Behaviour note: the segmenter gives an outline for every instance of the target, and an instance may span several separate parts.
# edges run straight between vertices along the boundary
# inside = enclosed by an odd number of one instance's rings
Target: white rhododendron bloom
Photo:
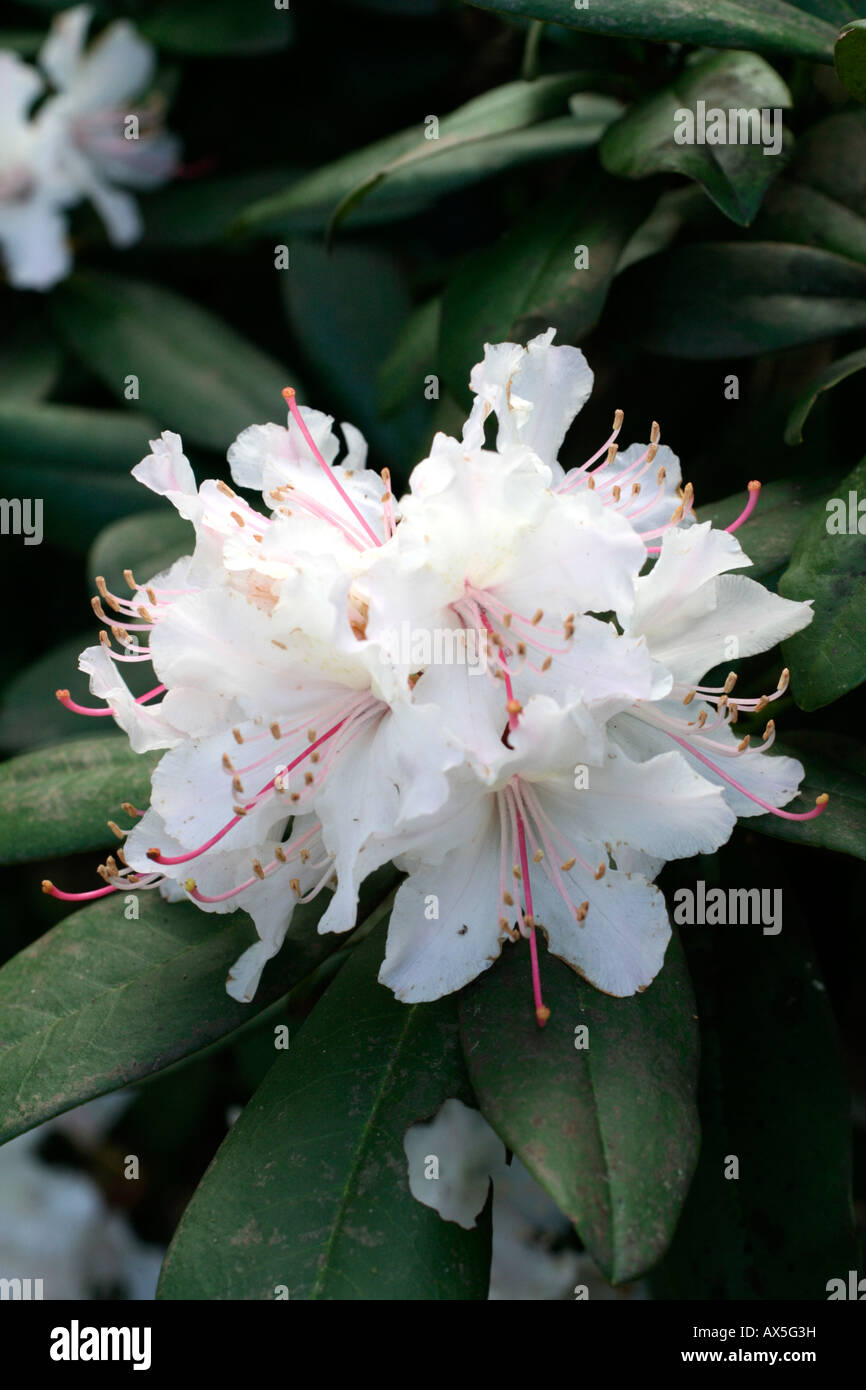
[[[112,244],[126,247],[141,235],[141,221],[135,197],[125,189],[147,189],[165,182],[177,168],[179,149],[176,139],[163,130],[160,108],[153,100],[138,104],[153,79],[156,53],[125,19],[110,23],[92,44],[86,44],[93,13],[90,6],[76,6],[57,15],[38,57],[39,71],[8,52],[0,52],[0,244],[8,280],[14,287],[46,290],[72,269],[65,210],[88,199],[99,213]]]
[[[785,689],[734,702],[734,672],[716,687],[701,682],[721,662],[765,650],[811,621],[811,606],[782,599],[734,571],[750,564],[732,533],[749,517],[759,493],[752,483],[744,513],[724,532],[694,519],[692,491],[653,423],[649,442],[618,454],[619,410],[610,437],[582,466],[564,471],[557,458],[566,432],[591,390],[592,374],[579,350],[554,345],[552,329],[527,345],[488,346],[470,381],[476,398],[460,441],[438,434],[398,503],[387,477],[367,469],[365,440],[343,424],[344,452],[330,417],[300,405],[287,387],[288,422],[250,426],[228,450],[233,481],[261,495],[254,506],[222,481],[197,485],[177,435],[165,433],[133,475],[176,507],[194,530],[192,553],[143,585],[127,570],[130,597],[115,596],[101,579],[94,610],[107,627],[79,661],[104,709],[84,710],[58,691],[71,709],[113,716],[138,751],[165,749],[152,778],[151,802],[114,856],[99,868],[106,886],[86,895],[45,888],[63,899],[150,888],[213,912],[247,909],[259,938],[229,973],[228,992],[247,1001],[290,927],[294,906],[327,891],[319,931],[347,931],[355,925],[360,884],[389,860],[407,875],[396,895],[380,978],[403,1001],[432,1000],[460,988],[494,963],[504,946],[526,939],[537,1021],[546,1022],[537,938],[598,988],[621,997],[646,988],[662,967],[670,932],[664,898],[652,881],[665,861],[713,851],[728,839],[739,815],[761,812],[807,820],[823,812],[826,797],[805,814],[780,809],[796,794],[803,770],[793,759],[768,756],[773,721],[756,747],[733,731],[739,712],[760,713]],[[134,698],[123,677],[125,663],[152,662],[157,685]]]

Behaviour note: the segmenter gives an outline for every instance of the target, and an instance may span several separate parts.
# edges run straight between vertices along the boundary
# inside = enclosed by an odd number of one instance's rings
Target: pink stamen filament
[[[814,807],[811,811],[803,813],[792,813],[773,806],[748,790],[716,765],[708,758],[683,739],[669,732],[668,736],[684,748],[713,771],[726,782],[748,799],[776,817],[792,821],[807,821],[815,819],[823,813],[828,803],[825,801]]]
[[[111,716],[115,714],[114,708],[109,706],[102,709],[83,706],[72,700],[67,691],[57,691],[57,697],[60,703],[67,709],[75,713],[92,717],[100,717]],[[135,702],[140,704],[165,691],[166,685],[160,685],[136,698]]]
[[[749,519],[757,504],[761,488],[761,483],[757,481],[749,482],[748,489],[749,494],[747,504],[739,516],[728,526],[724,529],[729,533],[734,533]]]
[[[340,483],[333,471],[326,462],[318,449],[298,407],[294,389],[290,387],[282,392],[290,411],[314,457],[341,497],[374,545],[379,547],[382,543]]]

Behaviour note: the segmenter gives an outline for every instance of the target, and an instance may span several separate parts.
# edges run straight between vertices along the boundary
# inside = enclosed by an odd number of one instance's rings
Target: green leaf
[[[810,473],[804,478],[777,481],[763,486],[757,507],[751,518],[735,535],[752,562],[752,568],[742,571],[751,579],[764,580],[789,559],[797,537],[808,519],[820,507],[823,515],[822,497],[827,485],[820,477]],[[741,514],[747,499],[745,491],[698,509],[700,521],[710,520],[717,529],[724,529]]]
[[[813,599],[815,616],[809,627],[787,639],[783,646],[785,661],[792,671],[792,690],[799,707],[808,710],[820,709],[866,680],[866,575],[863,563],[863,537],[857,530],[858,522],[866,529],[866,524],[858,510],[858,499],[866,495],[866,458],[844,479],[836,485],[834,499],[839,507],[819,509],[801,532],[789,566],[779,581],[779,592],[786,598],[798,600]],[[854,534],[830,530],[839,516],[846,529],[853,519]],[[848,511],[853,501],[853,518]]]
[[[620,106],[604,97],[592,97],[580,112],[553,122],[545,119],[565,110],[566,98],[589,78],[585,72],[573,72],[541,78],[533,82],[515,81],[483,94],[440,120],[437,139],[426,138],[426,128],[419,124],[342,158],[299,179],[282,193],[251,205],[237,221],[238,232],[273,227],[309,231],[324,228],[340,204],[342,217],[360,202],[358,225],[412,214],[436,196],[520,163],[586,147],[597,140],[605,124],[617,114]]]
[[[790,821],[769,814],[747,820],[748,828],[776,838],[806,846],[832,850],[866,860],[866,760],[861,742],[841,734],[819,731],[792,731],[774,745],[774,749],[799,759],[803,764],[805,775],[798,797],[786,806],[786,811],[803,812],[814,809],[816,798],[826,792],[830,798],[826,811],[813,821],[803,822]]]
[[[484,342],[522,341],[554,325],[558,342],[580,344],[599,319],[622,249],[645,216],[649,195],[645,189],[605,178],[586,186],[579,197],[570,189],[557,193],[540,205],[495,244],[470,255],[448,285],[443,302],[440,347],[441,369],[451,392],[461,400],[467,399],[469,371],[482,355]],[[589,265],[578,269],[578,248],[585,248]]]
[[[127,474],[68,467],[35,467],[32,463],[11,465],[0,461],[0,490],[6,498],[42,500],[44,538],[60,549],[77,554],[84,552],[102,529],[121,515],[142,510],[152,504],[152,494]]]
[[[150,194],[140,204],[144,222],[143,242],[149,246],[194,248],[223,241],[236,217],[249,203],[275,194],[298,176],[298,172],[287,169],[267,169],[220,177],[208,177],[194,182],[176,182]]]
[[[0,399],[4,404],[7,400],[20,404],[37,401],[48,395],[56,384],[61,367],[61,352],[57,343],[47,336],[41,321],[26,319],[11,330],[7,330],[5,342],[0,346]],[[4,44],[7,37],[3,35]]]
[[[37,485],[43,467],[63,467],[128,473],[148,451],[148,441],[159,431],[154,421],[136,412],[125,413],[54,404],[20,404],[2,399],[0,406],[0,466],[6,463],[31,465],[33,484]]]
[[[650,1280],[654,1298],[728,1303],[740,1300],[826,1300],[826,1281],[853,1268],[850,1102],[845,1076],[845,1062],[812,942],[796,911],[803,880],[783,881],[783,931],[765,936],[758,927],[697,925],[682,928],[701,1013],[701,1159],[668,1256]],[[721,882],[780,885],[778,866],[762,877],[763,845],[750,857],[742,842],[731,850]],[[731,1158],[738,1159],[738,1174],[731,1177]]]
[[[536,1024],[531,998],[528,948],[504,950],[501,960],[460,995],[461,1030],[469,1075],[485,1117],[577,1227],[582,1240],[611,1283],[621,1283],[637,1277],[658,1260],[670,1240],[695,1165],[699,1139],[694,1095],[697,1071],[697,1036],[694,1001],[680,946],[672,940],[662,972],[643,994],[622,1000],[602,994],[548,952],[542,960],[543,992],[552,1015],[543,1031]],[[588,1027],[588,1047],[579,1050],[575,1034],[579,1024]]]
[[[87,570],[91,584],[99,574],[105,578],[109,591],[129,596],[124,577],[124,569],[132,569],[135,580],[143,584],[165,570],[177,559],[192,552],[195,537],[192,525],[167,504],[162,508],[145,511],[136,516],[122,518],[104,529],[95,540],[87,559]]]
[[[141,407],[157,416],[161,424],[204,446],[224,451],[241,430],[252,423],[272,420],[282,413],[281,389],[298,379],[213,314],[170,291],[141,281],[93,272],[78,273],[52,292],[50,306],[68,346],[123,400],[128,375],[138,377]]]
[[[866,262],[866,183],[862,177],[866,160],[866,111],[849,110],[829,117],[810,129],[799,139],[794,155],[784,175],[769,190],[755,227],[755,234],[761,241],[770,239],[812,246]]]
[[[253,1004],[239,1005],[225,991],[226,972],[256,937],[246,913],[212,915],[185,903],[169,904],[154,892],[136,896],[140,917],[128,918],[126,896],[119,893],[97,901],[70,916],[0,969],[0,1142],[88,1100],[163,1069],[231,1033],[282,996],[344,944],[339,936],[320,936],[315,929],[323,906],[320,901],[297,907],[290,932],[278,956],[268,964]]]
[[[86,705],[97,703],[89,693],[88,678],[77,670],[78,655],[87,647],[96,644],[96,630],[90,630],[70,638],[47,652],[36,661],[19,672],[4,686],[0,700],[0,747],[9,751],[23,751],[79,737],[85,727],[89,736],[100,737],[117,734],[117,727],[111,718],[92,718],[83,726],[82,719],[61,706],[54,695],[57,688],[67,688],[76,702]],[[153,686],[152,672],[150,683],[142,685],[140,693]]]
[[[383,933],[377,930],[352,956],[231,1130],[186,1211],[168,1251],[158,1293],[162,1298],[273,1299],[280,1285],[292,1300],[360,1300],[485,1299],[489,1266],[489,1222],[467,1232],[410,1196],[403,1136],[412,1124],[430,1117],[448,1097],[471,1100],[460,1055],[454,999],[407,1007],[375,981],[383,950]]]
[[[866,368],[866,349],[860,349],[836,360],[817,375],[799,398],[789,416],[785,432],[785,440],[790,446],[802,442],[803,425],[820,395],[855,373]]]
[[[866,103],[866,20],[858,19],[843,29],[836,42],[834,53],[834,65],[840,81],[847,91],[860,102]]]
[[[633,105],[619,121],[607,128],[600,146],[601,163],[611,173],[639,179],[658,172],[680,173],[697,181],[725,214],[741,226],[752,222],[767,188],[783,166],[784,154],[767,157],[767,147],[760,143],[760,113],[757,132],[752,136],[747,125],[745,135],[757,143],[676,143],[675,134],[681,127],[680,112],[690,111],[694,125],[698,100],[707,112],[716,107],[724,111],[791,107],[790,91],[772,67],[755,53],[723,53],[701,56],[687,65],[670,86]]]
[[[209,0],[205,12],[199,0],[163,0],[136,21],[140,31],[155,44],[170,51],[192,56],[249,55],[278,51],[292,42],[293,17],[287,4],[275,5],[273,0],[265,4],[239,7],[235,0]]]
[[[437,139],[426,139],[363,178],[340,199],[329,220],[325,239],[329,242],[336,228],[359,204],[386,181],[404,175],[403,183],[409,191],[432,195],[530,160],[574,152],[597,142],[603,131],[622,112],[622,103],[608,96],[580,94],[569,103],[571,116],[545,122],[530,129],[490,130],[489,97],[501,95],[503,89],[476,100],[485,107],[477,128],[466,133],[439,134]],[[557,97],[576,80],[575,74],[510,84],[518,90],[513,120],[537,120],[536,112],[552,83]]]
[[[777,0],[658,0],[606,0],[603,5],[593,3],[577,8],[572,0],[470,0],[474,6],[516,16],[530,17],[610,36],[632,36],[667,43],[699,44],[719,48],[744,48],[772,54],[790,54],[820,62],[832,62],[835,27],[805,12],[811,7]]]
[[[116,843],[106,823],[109,818],[125,824],[128,820],[120,805],[127,800],[140,807],[150,800],[150,777],[159,754],[134,754],[125,738],[84,737],[10,759],[0,766],[0,864],[17,863],[97,849]]]
[[[641,304],[641,313],[635,329],[640,342],[650,350],[665,355],[703,359],[757,355],[866,327],[866,268],[842,257],[808,247],[767,243],[704,243],[680,247],[641,263],[620,277],[615,308]]]
[[[378,376],[378,403],[381,414],[387,418],[421,393],[426,377],[436,373],[442,302],[440,297],[435,297],[415,309],[407,319],[387,357],[380,366]]]
[[[329,255],[319,243],[297,240],[292,247],[292,273],[281,277],[287,315],[297,340],[302,343],[306,360],[325,389],[329,408],[339,420],[348,419],[366,435],[376,464],[388,463],[395,471],[395,484],[401,486],[419,434],[429,422],[429,407],[420,388],[417,401],[398,417],[383,423],[376,401],[376,372],[391,349],[396,334],[411,314],[411,301],[404,271],[394,256],[378,247],[339,242]]]

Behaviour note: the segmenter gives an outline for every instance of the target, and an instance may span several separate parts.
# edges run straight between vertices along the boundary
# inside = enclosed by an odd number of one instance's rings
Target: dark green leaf
[[[850,94],[860,101],[866,103],[866,20],[859,19],[843,29],[836,42],[834,53],[834,61],[836,72],[842,84]]]
[[[249,55],[274,51],[285,47],[291,42],[293,19],[287,0],[239,7],[235,0],[209,0],[204,12],[200,0],[162,0],[138,21],[139,30],[152,42],[170,51],[194,56]]]
[[[782,151],[768,157],[768,147],[760,143],[760,110],[790,107],[791,99],[787,86],[769,64],[754,53],[722,53],[701,57],[687,65],[669,87],[633,105],[622,119],[607,128],[600,146],[600,160],[611,173],[638,179],[659,172],[680,173],[697,181],[725,214],[743,226],[751,222],[771,181],[778,175],[784,158]],[[758,131],[745,133],[751,144],[740,139],[725,144],[677,143],[674,135],[681,127],[680,112],[690,111],[694,120],[699,99],[707,110],[739,111],[751,109],[758,112]]]
[[[253,1005],[240,1005],[225,992],[225,978],[232,964],[256,937],[244,912],[217,916],[202,912],[188,903],[168,904],[156,893],[143,893],[132,901],[118,892],[76,912],[0,969],[0,1141],[7,1139],[63,1111],[164,1068],[232,1032],[283,995],[343,944],[339,935],[320,936],[315,928],[323,906],[320,901],[297,908],[289,935],[278,956],[267,966]],[[137,902],[140,917],[128,917]]]
[[[150,194],[140,205],[144,220],[144,242],[149,245],[179,247],[198,247],[222,241],[239,212],[252,201],[271,196],[298,177],[297,172],[286,169],[267,169],[241,174],[175,183]]]
[[[437,139],[426,137],[426,127],[417,125],[344,157],[298,180],[283,192],[253,205],[238,219],[238,230],[245,231],[263,227],[282,227],[303,231],[318,230],[327,224],[339,205],[345,203],[342,216],[358,203],[358,225],[413,213],[436,196],[519,163],[584,147],[595,142],[606,124],[618,113],[619,105],[604,97],[592,97],[571,116],[552,121],[545,119],[565,110],[567,96],[588,79],[586,73],[572,72],[538,79],[534,82],[517,81],[489,91],[441,119]]]
[[[559,342],[580,344],[598,320],[622,250],[646,214],[649,197],[645,189],[608,179],[586,186],[578,197],[571,189],[556,194],[535,209],[498,242],[471,255],[448,284],[443,303],[440,348],[441,369],[449,388],[460,400],[466,399],[470,368],[482,355],[484,342],[523,341],[553,325]],[[588,266],[578,269],[583,252],[588,256]]]
[[[610,36],[633,36],[663,42],[697,44],[720,48],[746,48],[772,54],[790,54],[817,61],[832,62],[835,27],[809,14],[810,4],[786,3],[782,0],[664,0],[605,0],[604,4],[575,5],[572,0],[470,0],[479,8],[495,10],[510,15],[530,17]]]
[[[741,546],[752,561],[752,568],[742,571],[751,579],[764,579],[789,559],[798,535],[809,518],[819,506],[823,515],[823,495],[826,489],[826,482],[810,473],[806,478],[776,481],[762,487],[757,507],[751,518],[736,534]],[[700,521],[710,520],[715,527],[723,530],[740,515],[746,503],[746,493],[742,492],[698,510]]]
[[[8,464],[0,462],[0,490],[6,498],[42,500],[44,538],[60,548],[78,554],[85,552],[101,530],[120,516],[152,506],[153,495],[127,474],[77,468]]]
[[[128,376],[138,377],[141,407],[157,416],[163,427],[170,428],[203,445],[224,451],[243,427],[282,416],[281,390],[297,378],[210,312],[168,290],[139,281],[93,272],[76,274],[51,294],[51,305],[59,327],[70,346],[116,395],[123,400]]]
[[[0,863],[14,863],[99,849],[116,843],[106,821],[129,822],[120,805],[127,800],[140,807],[150,799],[150,775],[160,755],[133,753],[125,736],[116,738],[84,737],[13,758],[0,765]]]
[[[860,349],[841,358],[832,363],[815,377],[805,392],[801,395],[789,416],[785,433],[786,443],[793,445],[802,442],[803,426],[819,396],[853,374],[866,368],[866,350]]]
[[[379,930],[353,954],[232,1129],[182,1219],[166,1258],[159,1293],[164,1298],[273,1299],[282,1285],[291,1300],[484,1299],[489,1267],[489,1225],[466,1231],[415,1200],[409,1190],[403,1135],[412,1124],[430,1117],[447,1098],[471,1099],[460,1054],[454,999],[407,1007],[375,981],[384,946]]]
[[[825,706],[866,680],[866,575],[863,562],[863,535],[866,531],[866,518],[858,510],[858,499],[866,497],[866,458],[844,479],[836,485],[833,497],[811,518],[800,535],[789,567],[779,581],[779,591],[785,598],[801,600],[813,599],[815,616],[809,626],[786,641],[783,647],[786,662],[792,671],[792,690],[800,707],[809,711]]]
[[[21,404],[3,400],[0,404],[0,464],[30,464],[34,487],[38,485],[43,466],[128,473],[148,451],[148,440],[158,432],[156,422],[136,412],[125,413],[54,404]]]
[[[866,260],[866,112],[849,110],[832,116],[820,122],[799,139],[793,158],[784,175],[769,190],[754,231],[760,240],[770,239],[812,246],[861,261]]]
[[[435,373],[438,359],[438,342],[442,307],[441,298],[437,297],[420,306],[408,317],[389,354],[380,367],[378,380],[379,408],[384,417],[392,415],[415,396],[420,395],[426,377]]]
[[[528,948],[504,950],[501,960],[460,995],[461,1028],[469,1076],[486,1118],[575,1224],[585,1245],[612,1283],[634,1279],[658,1260],[669,1242],[694,1169],[699,1139],[694,1093],[698,1066],[694,1000],[679,944],[673,940],[662,972],[643,994],[623,1000],[601,994],[550,953],[542,958],[543,991],[551,1016],[543,1031],[537,1027],[531,1001]],[[588,1027],[588,1047],[579,1050],[575,1033],[580,1024]]]
[[[784,809],[796,812],[804,812],[814,809],[816,798],[825,793],[829,795],[829,803],[824,813],[813,821],[801,822],[791,821],[768,814],[748,821],[748,829],[805,846],[827,849],[866,859],[866,761],[861,743],[844,735],[818,731],[792,731],[774,745],[777,750],[799,759],[803,765],[805,773],[800,795]]]
[[[616,307],[642,305],[636,330],[640,341],[652,351],[671,356],[710,359],[756,355],[866,327],[866,268],[847,259],[808,247],[768,243],[736,244],[706,243],[678,248],[641,263],[620,277]]]
[[[19,405],[41,399],[48,395],[56,383],[61,365],[61,352],[57,343],[48,338],[40,321],[26,320],[8,333],[0,349],[0,402],[11,401]]]

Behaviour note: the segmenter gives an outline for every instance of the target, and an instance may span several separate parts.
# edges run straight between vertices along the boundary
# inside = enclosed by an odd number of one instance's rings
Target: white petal
[[[506,1148],[479,1111],[472,1109],[455,1097],[445,1101],[431,1121],[410,1126],[404,1137],[403,1146],[407,1159],[410,1192],[417,1201],[437,1211],[442,1219],[455,1222],[465,1229],[472,1229],[488,1197],[491,1179],[495,1181],[506,1172]],[[430,1156],[437,1159],[436,1177],[427,1177]]]

